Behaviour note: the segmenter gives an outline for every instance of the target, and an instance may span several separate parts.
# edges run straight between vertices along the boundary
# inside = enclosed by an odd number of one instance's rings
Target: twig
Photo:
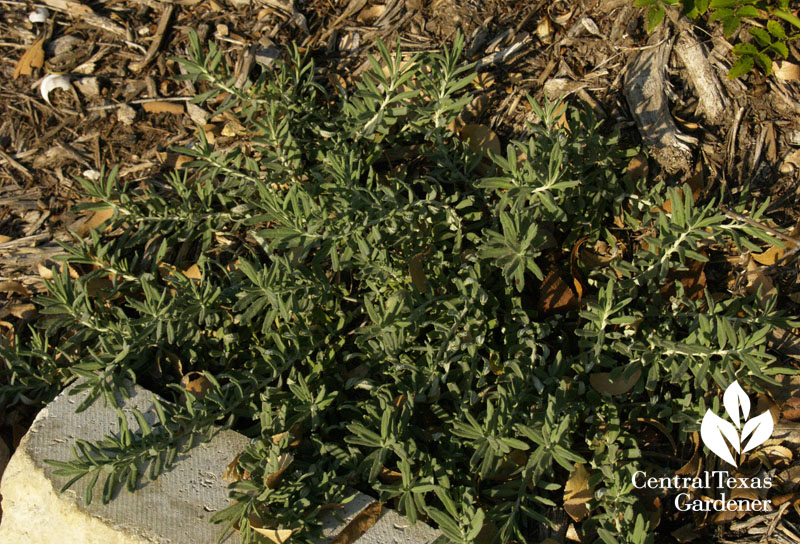
[[[519,40],[507,48],[494,54],[490,54],[482,58],[476,63],[475,70],[478,71],[492,65],[505,63],[507,61],[512,57],[520,53],[523,48],[531,43],[532,41],[527,33],[524,33]]]
[[[165,101],[166,102],[187,102],[193,99],[193,96],[184,96],[182,97],[161,97],[137,99],[125,102],[116,103],[99,106],[95,106],[87,108],[87,111],[99,111],[112,109],[128,105],[141,104],[151,102]]]
[[[161,46],[164,37],[168,26],[169,21],[174,9],[174,4],[167,4],[163,11],[154,37],[150,44],[146,54],[142,61],[130,64],[130,69],[135,72],[138,72],[153,60]]]
[[[243,54],[237,67],[236,80],[233,86],[241,90],[247,81],[251,70],[254,64],[257,47],[257,44],[252,44]]]
[[[720,206],[720,210],[727,216],[733,219],[741,221],[753,226],[761,229],[781,239],[794,245],[800,244],[800,240],[792,237],[773,228],[758,222],[750,218],[732,211],[723,206]]]
[[[9,242],[0,243],[0,250],[13,249],[18,248],[37,241],[51,238],[51,233],[41,233],[39,234],[33,235],[8,241]]]
[[[0,148],[0,158],[6,162],[12,167],[22,173],[25,177],[29,179],[33,179],[33,176],[29,170],[24,166],[2,150]]]
[[[770,541],[768,540],[775,530],[777,525],[786,509],[791,505],[791,501],[787,501],[781,505],[777,513],[771,521],[769,526],[765,534],[764,534],[759,542],[764,543]]]

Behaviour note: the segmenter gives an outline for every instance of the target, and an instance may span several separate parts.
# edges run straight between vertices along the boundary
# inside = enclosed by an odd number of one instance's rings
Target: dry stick
[[[87,111],[99,111],[112,109],[128,105],[149,103],[150,102],[186,102],[190,101],[195,97],[189,96],[184,96],[180,97],[161,97],[137,99],[129,101],[104,105],[100,106],[95,106],[87,108]]]
[[[150,44],[146,54],[142,61],[130,65],[131,71],[138,72],[153,60],[161,46],[164,37],[166,32],[169,21],[174,9],[174,4],[167,4],[163,11],[154,37]]]
[[[728,217],[741,221],[763,230],[781,239],[794,245],[800,244],[800,240],[799,240],[768,226],[758,222],[748,217],[729,210],[725,206],[720,206],[720,210]]]
[[[0,159],[6,161],[9,165],[17,170],[23,174],[27,178],[32,180],[33,176],[29,170],[24,166],[2,150],[0,148]]]
[[[767,542],[774,532],[776,528],[778,523],[783,515],[785,511],[789,506],[792,501],[787,501],[782,504],[779,510],[771,521],[767,531],[762,537],[759,542]]]

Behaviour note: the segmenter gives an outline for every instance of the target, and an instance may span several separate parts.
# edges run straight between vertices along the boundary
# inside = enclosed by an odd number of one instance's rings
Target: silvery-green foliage
[[[57,270],[39,304],[45,318],[36,330],[1,348],[7,366],[0,370],[0,405],[41,404],[74,378],[83,378],[80,389],[113,402],[125,379],[139,382],[163,396],[155,423],[127,427],[99,444],[77,442],[74,461],[58,464],[59,474],[102,486],[102,500],[157,474],[216,426],[232,427],[253,439],[238,459],[238,471],[248,476],[231,485],[232,505],[214,517],[253,540],[252,520],[297,529],[292,541],[306,541],[318,527],[324,505],[344,501],[353,487],[381,496],[413,520],[426,518],[454,542],[472,542],[486,522],[497,530],[496,542],[534,542],[562,503],[564,483],[575,463],[586,463],[596,493],[582,529],[608,542],[653,542],[648,513],[631,489],[631,475],[648,464],[637,421],[656,420],[681,441],[698,428],[708,393],[735,380],[757,388],[778,371],[764,337],[775,326],[787,326],[771,299],[688,297],[674,274],[687,268],[687,260],[708,260],[703,248],[756,248],[754,241],[771,239],[757,229],[725,218],[714,202],[693,202],[689,188],[680,191],[623,176],[630,151],[587,110],[569,107],[561,124],[559,104],[528,102],[539,121],[491,161],[474,153],[450,129],[470,99],[471,66],[463,62],[461,38],[447,51],[406,57],[381,45],[369,71],[354,84],[331,95],[319,81],[313,65],[293,49],[287,61],[240,89],[215,45],[205,53],[193,33],[184,76],[203,91],[195,100],[237,117],[247,132],[248,144],[216,150],[199,131],[196,144],[179,150],[193,161],[157,182],[128,186],[113,169],[97,181],[81,180],[91,210],[110,206],[114,212],[106,230],[68,244],[63,260],[81,273],[78,279]],[[589,272],[581,310],[552,315],[537,311],[540,281],[582,239],[605,241],[620,253],[609,265]],[[642,376],[630,392],[612,397],[591,388],[588,375]],[[179,372],[202,371],[209,383],[204,397],[182,390]],[[265,483],[289,452],[294,458],[276,487]],[[188,262],[199,265],[201,280],[182,274]],[[764,208],[743,211],[758,220]]]

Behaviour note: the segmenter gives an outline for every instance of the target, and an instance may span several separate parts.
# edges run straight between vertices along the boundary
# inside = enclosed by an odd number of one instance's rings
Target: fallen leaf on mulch
[[[788,448],[781,445],[767,445],[760,449],[756,455],[760,458],[764,458],[769,461],[770,466],[777,466],[780,468],[787,468],[793,458],[793,452]]]
[[[583,298],[583,294],[588,288],[588,286],[583,275],[577,266],[578,257],[581,246],[585,243],[589,236],[584,236],[577,241],[570,254],[570,272],[572,276],[573,284],[579,300]]]
[[[537,26],[536,33],[540,40],[544,43],[548,43],[552,41],[553,31],[553,26],[548,17],[544,16],[539,19]]]
[[[700,439],[698,431],[697,432],[692,433],[692,441],[694,445],[694,451],[692,456],[688,462],[674,473],[678,475],[696,476],[699,472],[702,464],[702,458],[700,446]]]
[[[746,274],[747,280],[746,292],[749,294],[754,294],[761,290],[763,296],[767,296],[775,294],[776,290],[773,282],[770,277],[766,275],[762,267],[753,259],[748,259],[747,270]]]
[[[222,476],[223,481],[235,482],[239,481],[243,479],[249,479],[252,475],[248,472],[239,470],[239,453],[228,465]]]
[[[178,169],[182,168],[185,164],[194,160],[192,157],[172,152],[156,152],[156,159],[161,166],[168,168],[173,168]]]
[[[193,279],[200,280],[202,279],[202,275],[198,265],[194,264],[182,271],[182,274],[189,279]]]
[[[601,393],[612,395],[617,395],[627,393],[634,387],[641,377],[641,369],[637,368],[631,376],[627,378],[623,376],[613,380],[611,378],[611,373],[607,372],[602,372],[594,373],[589,376],[590,383],[594,389]]]
[[[780,79],[792,81],[800,79],[800,66],[786,61],[779,61],[773,65],[773,74]]]
[[[541,286],[539,295],[538,306],[539,311],[545,314],[549,314],[565,312],[580,308],[579,300],[575,293],[561,277],[557,270],[551,270],[544,279]]]
[[[644,154],[639,154],[632,158],[628,165],[626,174],[629,180],[634,183],[647,178],[649,170],[649,166],[647,158]]]
[[[783,404],[781,408],[781,414],[784,419],[791,421],[795,421],[800,420],[800,398],[796,397],[792,397]]]
[[[181,380],[181,384],[184,389],[192,394],[199,399],[203,399],[205,396],[207,391],[211,386],[211,382],[206,378],[204,374],[200,372],[192,371],[183,376]]]
[[[290,466],[294,459],[293,455],[287,453],[281,455],[278,459],[278,467],[274,472],[264,477],[264,482],[265,486],[270,489],[274,489],[279,484],[281,476],[286,469]]]
[[[761,253],[757,254],[752,254],[752,258],[759,263],[763,265],[774,265],[782,261],[787,250],[794,248],[795,244],[785,240],[783,243],[786,247],[773,246]],[[800,236],[800,223],[798,223],[787,235],[794,238]]]
[[[568,515],[575,521],[582,521],[589,513],[589,509],[585,504],[593,498],[594,492],[588,485],[588,481],[590,474],[582,463],[576,463],[564,488],[564,507]]]
[[[33,304],[27,303],[20,303],[16,304],[13,304],[3,309],[15,317],[21,319],[28,320],[34,318],[37,314],[36,308]]]
[[[86,284],[86,291],[89,297],[104,300],[114,300],[121,297],[122,293],[118,291],[112,295],[111,294],[113,287],[113,281],[108,277],[96,277],[89,280]]]
[[[674,296],[676,292],[675,286],[675,282],[678,281],[683,285],[684,292],[689,298],[697,300],[702,298],[706,287],[706,277],[704,273],[704,269],[705,263],[700,261],[687,259],[688,270],[680,271],[671,271],[668,276],[669,282],[660,288],[660,293],[667,298]]]
[[[386,5],[379,4],[364,8],[357,17],[357,20],[362,23],[368,24],[373,22],[383,15],[386,10]]]
[[[780,408],[776,402],[764,394],[759,394],[757,403],[755,413],[763,413],[769,409],[773,419],[773,424],[777,424],[780,418],[781,414]]]
[[[415,287],[420,293],[424,293],[426,291],[427,283],[426,277],[422,263],[423,254],[416,254],[410,261],[408,267],[408,272]]]
[[[74,17],[78,17],[95,13],[91,8],[75,0],[44,0],[44,3],[51,7],[67,13]]]
[[[705,179],[702,166],[699,162],[693,173],[686,181],[692,192],[692,199],[696,202],[705,186]],[[667,198],[661,206],[652,209],[650,213],[654,213],[660,210],[668,213],[672,212],[672,200]],[[678,188],[678,198],[684,199],[683,188]]]
[[[401,480],[403,475],[399,472],[388,469],[384,467],[381,470],[377,478],[383,483],[388,484],[392,484]]]
[[[90,218],[75,229],[76,232],[79,236],[84,237],[90,233],[92,229],[95,229],[99,227],[114,215],[114,207],[108,207],[94,212]]]
[[[41,278],[48,280],[53,279],[54,275],[51,266],[56,265],[51,261],[47,261],[46,263],[42,262],[37,264],[37,269]],[[77,279],[79,276],[76,270],[67,264],[67,268],[70,278]],[[61,264],[58,264],[59,269],[63,271],[64,265],[62,262]]]
[[[501,155],[501,144],[497,135],[485,125],[477,124],[467,124],[461,130],[460,135],[463,140],[467,141],[471,150],[476,153],[492,153],[496,155]]]
[[[147,113],[159,113],[182,114],[184,113],[184,105],[181,103],[165,101],[156,101],[152,102],[146,102],[141,106]]]
[[[17,79],[22,75],[31,76],[33,68],[41,68],[44,63],[44,51],[43,47],[45,38],[43,36],[34,42],[24,53],[17,63],[13,75],[13,79]]]
[[[15,293],[24,296],[29,296],[29,292],[20,282],[11,280],[7,281],[0,282],[0,291],[7,293]]]
[[[717,512],[712,519],[712,523],[719,524],[744,517],[749,511],[749,507],[743,505],[740,507],[734,506],[729,508],[729,510]],[[731,490],[729,499],[741,499],[747,501],[753,501],[759,499],[758,490],[744,487],[736,487]]]

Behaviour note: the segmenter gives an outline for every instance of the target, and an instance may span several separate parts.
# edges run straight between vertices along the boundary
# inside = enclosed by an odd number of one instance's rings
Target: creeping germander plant
[[[312,539],[327,505],[345,502],[356,488],[379,497],[413,521],[425,519],[452,541],[532,542],[562,513],[565,482],[579,469],[589,475],[581,531],[607,542],[653,542],[652,516],[630,482],[633,473],[657,463],[643,441],[642,421],[659,421],[665,432],[685,444],[720,389],[735,379],[759,390],[779,370],[764,341],[771,328],[790,325],[770,298],[689,288],[692,275],[713,256],[759,249],[756,241],[776,242],[757,228],[725,217],[713,200],[695,202],[691,191],[622,174],[635,150],[625,150],[588,110],[530,101],[529,137],[509,143],[501,154],[480,153],[453,132],[459,114],[470,100],[472,66],[461,61],[462,39],[444,52],[404,57],[381,46],[371,68],[353,86],[325,91],[311,63],[293,49],[288,60],[241,89],[213,43],[205,53],[192,33],[185,73],[203,92],[196,99],[238,123],[238,145],[216,150],[200,130],[196,145],[178,150],[193,159],[164,179],[130,187],[112,170],[96,182],[80,180],[91,202],[83,210],[112,209],[114,215],[84,239],[76,237],[39,302],[44,317],[33,330],[2,349],[0,404],[43,403],[76,378],[89,403],[103,396],[113,404],[131,381],[158,392],[155,423],[138,413],[136,426],[120,417],[121,430],[98,444],[77,441],[74,460],[56,465],[68,484],[87,478],[87,500],[143,484],[220,426],[236,429],[253,440],[230,465],[231,505],[213,518],[252,543],[265,528],[292,531],[292,542]],[[606,244],[608,258],[582,259],[580,248]],[[201,373],[201,386],[186,388],[179,383],[189,371]],[[757,220],[765,208],[732,207]]]

